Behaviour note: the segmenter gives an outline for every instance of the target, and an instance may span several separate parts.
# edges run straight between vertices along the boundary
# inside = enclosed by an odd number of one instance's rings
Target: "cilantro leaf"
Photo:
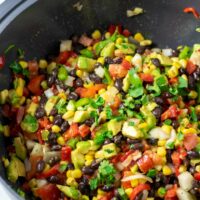
[[[178,132],[177,137],[178,140],[181,141],[184,139],[184,136],[182,132]]]
[[[112,113],[112,109],[108,106],[106,106],[105,110],[107,119],[112,119],[113,114]]]
[[[93,118],[94,118],[95,122],[94,121],[95,125],[98,125],[98,115],[97,111],[93,111],[90,113],[90,117]]]
[[[135,88],[143,86],[142,85],[142,81],[136,72],[136,69],[131,68],[133,69],[129,70],[129,74],[130,78],[129,77],[130,82],[134,87]]]
[[[144,91],[143,87],[141,86],[142,87],[132,88],[134,89],[129,89],[129,92],[128,92],[130,96],[134,97],[135,98],[139,97],[139,96],[143,95]]]
[[[174,142],[169,142],[166,144],[166,148],[170,149],[174,149],[174,144],[175,146]]]
[[[198,120],[195,110],[195,108],[194,107],[190,107],[191,113],[191,117],[193,122],[197,122]]]
[[[169,125],[171,125],[172,121],[173,120],[168,119],[164,121],[164,124]]]
[[[107,138],[110,138],[110,140],[113,136],[111,131],[107,131],[101,132],[102,131],[98,132],[97,133],[94,139],[94,143],[98,145],[102,145]]]
[[[95,102],[94,100],[92,101],[91,102],[91,106],[95,108],[97,108],[104,105],[105,101],[104,100],[100,95]]]
[[[91,178],[89,182],[90,188],[91,190],[95,190],[98,186],[98,181],[99,183],[98,178],[92,178],[92,180]]]

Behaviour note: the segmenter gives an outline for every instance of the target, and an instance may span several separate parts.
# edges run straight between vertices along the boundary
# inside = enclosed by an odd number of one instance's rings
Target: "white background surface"
[[[3,200],[15,200],[10,198],[12,197],[8,196],[8,194],[6,192],[5,187],[4,189],[2,185],[0,185],[0,199]]]

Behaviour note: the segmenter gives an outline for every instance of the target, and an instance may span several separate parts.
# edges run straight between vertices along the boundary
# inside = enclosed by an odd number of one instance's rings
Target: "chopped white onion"
[[[165,49],[162,49],[162,51],[163,55],[169,57],[173,55],[173,50],[169,48]]]
[[[47,184],[48,183],[46,179],[38,179],[36,180],[37,182],[37,187],[39,188]]]
[[[44,91],[45,96],[49,99],[50,97],[54,96],[54,94],[51,88],[48,89]]]
[[[27,140],[26,142],[26,146],[28,150],[32,150],[34,146],[34,145],[37,143],[31,140]]]
[[[24,162],[26,172],[30,171],[31,169],[31,164],[29,160],[29,159],[26,158]]]
[[[174,142],[176,139],[176,132],[173,128],[170,134],[170,138],[167,140],[166,145],[167,147],[167,144]]]
[[[191,56],[190,59],[190,61],[194,64],[199,66],[200,68],[200,51],[194,51]]]
[[[95,68],[95,70],[94,70],[96,75],[97,75],[101,78],[103,78],[105,73],[104,69],[102,68],[104,67],[99,66],[101,67]]]
[[[153,52],[160,53],[161,51],[161,49],[159,48],[154,48],[150,50]]]
[[[65,79],[65,83],[64,81],[65,85],[72,87],[73,85],[73,81],[76,79],[74,77],[70,76],[69,75],[66,81]]]
[[[142,200],[146,200],[148,196],[148,192],[149,191],[145,190],[143,192]]]
[[[140,54],[136,53],[132,59],[131,62],[134,66],[139,67],[139,68],[142,67],[142,56]]]
[[[62,87],[61,89],[59,85],[56,85],[56,87],[58,91],[58,92],[62,92],[63,91]]]
[[[73,50],[72,49],[72,40],[62,40],[60,44],[60,52],[69,51]]]
[[[125,177],[120,181],[125,182],[134,180],[139,179],[143,179],[151,183],[153,182],[151,178],[144,175],[140,173],[137,174]]]
[[[36,142],[31,153],[31,155],[38,156],[43,156],[43,146],[41,144],[37,143]]]
[[[195,200],[197,199],[188,192],[180,188],[179,187],[176,191],[177,196],[179,200]]]
[[[191,188],[192,190],[194,178],[193,177],[188,171],[185,172],[181,173],[178,177],[179,184],[182,189],[186,191],[189,191]]]
[[[61,156],[61,152],[59,151],[50,151],[52,152],[47,152],[44,154],[44,158],[43,158],[45,162],[48,162],[51,158],[56,157],[60,158]]]
[[[149,131],[150,137],[162,140],[168,139],[169,137],[169,135],[165,132],[161,129],[163,128],[157,127],[153,128],[150,132]]]

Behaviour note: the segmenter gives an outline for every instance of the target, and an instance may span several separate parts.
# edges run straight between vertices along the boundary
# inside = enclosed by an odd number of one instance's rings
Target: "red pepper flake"
[[[186,7],[183,11],[186,13],[192,13],[193,14],[195,18],[199,19],[200,17],[200,16],[196,9],[192,7]]]

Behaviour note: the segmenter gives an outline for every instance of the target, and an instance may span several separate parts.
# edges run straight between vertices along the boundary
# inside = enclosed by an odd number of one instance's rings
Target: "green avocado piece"
[[[152,113],[148,108],[148,107],[143,105],[140,109],[141,113],[144,115],[144,119],[145,118],[148,125],[149,130],[150,129],[153,128],[156,124],[156,119],[154,115]]]
[[[122,88],[124,92],[127,92],[129,88],[130,84],[130,79],[129,81],[130,77],[129,72],[123,80],[123,87]]]
[[[46,112],[47,116],[48,116],[53,108],[56,104],[59,98],[58,96],[53,96],[51,97],[50,97],[46,103],[44,108]]]
[[[67,105],[67,107],[66,107],[68,111],[70,110],[71,111],[75,111],[76,109],[76,104],[74,103],[77,103],[73,100],[70,100]]]
[[[115,119],[110,120],[107,124],[107,127],[109,131],[112,131],[113,136],[117,135],[121,130],[122,126],[122,121],[118,121]]]
[[[17,181],[18,177],[25,177],[26,173],[25,171],[25,167],[23,163],[15,156],[14,155],[11,159],[11,160],[7,169],[7,172],[8,180],[14,183]]]
[[[118,151],[117,153],[117,148],[115,144],[113,143],[109,143],[111,144],[104,145],[102,149],[103,151],[104,158],[108,159],[109,158],[113,157],[113,156],[117,155]]]
[[[14,145],[16,153],[16,154],[20,159],[25,160],[27,153],[26,147],[25,146],[22,141],[20,137],[16,137],[15,139],[14,137]]]
[[[82,98],[80,99],[76,102],[75,103],[76,108],[84,106],[90,103],[90,99],[88,98]]]
[[[93,71],[95,63],[96,63],[96,60],[89,58],[81,56],[79,56],[77,63],[78,68],[89,72]]]
[[[21,125],[22,130],[27,132],[30,133],[34,133],[38,130],[39,126],[37,119],[33,116],[29,114],[27,114],[24,118],[20,125]]]
[[[151,58],[155,58],[159,59],[159,60],[161,63],[161,65],[166,66],[170,66],[174,63],[173,62],[169,57],[159,54],[155,54],[151,55]]]
[[[58,189],[62,192],[68,197],[72,199],[76,199],[74,200],[80,199],[81,194],[80,193],[76,188],[72,187],[65,186],[61,185],[57,185]]]
[[[95,151],[99,149],[100,145],[94,144],[96,143],[92,140],[88,140],[89,143],[90,141],[90,149],[91,151]]]
[[[0,92],[0,104],[5,104],[6,101],[9,95],[9,93],[7,89],[3,90]]]
[[[81,141],[76,144],[76,149],[79,153],[83,154],[87,154],[90,149],[91,145],[89,141]]]
[[[75,168],[80,168],[84,165],[85,161],[84,155],[82,154],[78,151],[76,150],[78,149],[76,149],[72,151],[71,154],[72,163],[74,164]]]
[[[114,56],[115,44],[114,42],[110,42],[112,43],[108,43],[102,50],[100,54],[102,57],[113,57]]]
[[[116,44],[116,47],[124,54],[134,54],[136,47],[134,44],[124,43],[120,43],[122,44]]]
[[[80,110],[82,111],[76,111],[74,115],[73,122],[75,123],[79,123],[83,122],[90,117],[90,113],[88,111],[84,111]]]

